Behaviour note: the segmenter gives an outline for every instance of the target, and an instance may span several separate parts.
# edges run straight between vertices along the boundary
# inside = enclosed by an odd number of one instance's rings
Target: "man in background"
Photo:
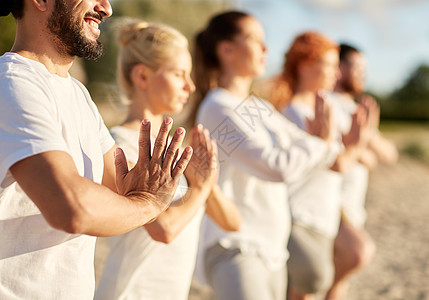
[[[375,168],[379,162],[389,164],[396,162],[398,155],[396,148],[392,143],[381,135],[378,129],[380,114],[379,106],[371,96],[364,94],[366,67],[366,60],[363,54],[352,46],[345,44],[340,44],[340,67],[341,76],[336,85],[333,100],[349,117],[357,110],[357,101],[366,108],[368,120],[370,127],[367,133],[368,146],[361,151],[359,162],[354,165],[344,176],[342,186],[342,216],[339,231],[335,241],[334,250],[335,276],[334,283],[327,295],[328,300],[346,299],[347,290],[350,276],[368,264],[375,253],[375,244],[364,227],[366,219],[365,203],[368,184],[369,171]],[[343,132],[347,132],[350,128],[343,128]]]

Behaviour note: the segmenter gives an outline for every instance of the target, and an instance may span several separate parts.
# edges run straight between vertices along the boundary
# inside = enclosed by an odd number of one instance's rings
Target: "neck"
[[[313,107],[315,106],[315,102],[316,96],[315,98],[315,93],[311,91],[302,91],[294,94],[291,100],[293,102],[297,102]]]
[[[233,94],[243,98],[243,99],[247,97],[249,94],[250,88],[253,78],[249,76],[243,77],[245,76],[238,76],[230,74],[224,74],[220,77],[219,82],[219,87],[223,88],[227,90]]]
[[[345,97],[350,99],[354,101],[354,94],[348,91],[345,90],[342,85],[337,83],[335,87],[334,91],[344,96]]]
[[[141,123],[145,118],[151,122],[151,135],[156,136],[161,126],[163,119],[163,115],[158,113],[153,112],[147,104],[147,101],[136,96],[131,96],[131,103],[128,110],[128,114],[126,119],[121,125],[121,126],[132,129],[138,131],[140,130]]]
[[[64,77],[68,77],[68,72],[74,61],[74,57],[69,55],[61,54],[58,49],[58,48],[46,32],[46,30],[42,30],[42,34],[38,34],[39,31],[34,30],[34,25],[28,23],[23,21],[18,21],[15,41],[11,51],[29,59],[42,63],[51,74],[55,74]]]
[[[310,84],[302,81],[298,81],[297,84],[296,91],[293,96],[291,100],[292,101],[303,103],[312,107],[314,107],[315,103],[315,93],[317,92],[317,88],[314,87]]]

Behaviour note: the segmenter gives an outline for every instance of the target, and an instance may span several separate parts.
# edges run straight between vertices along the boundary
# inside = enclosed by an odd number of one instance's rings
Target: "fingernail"
[[[116,158],[117,154],[118,156],[120,152],[119,148],[116,148],[114,152],[114,158]]]
[[[168,125],[169,124],[172,122],[172,119],[168,117],[164,119],[164,123]]]
[[[147,124],[149,124],[149,120],[145,119],[142,121],[142,122],[145,127]]]
[[[200,124],[198,124],[197,127],[198,130],[202,130],[203,126]]]
[[[176,132],[180,135],[183,134],[184,130],[182,127],[178,127],[180,128],[177,128]]]
[[[192,147],[191,146],[187,146],[185,149],[185,150],[187,153],[191,153],[192,151]]]

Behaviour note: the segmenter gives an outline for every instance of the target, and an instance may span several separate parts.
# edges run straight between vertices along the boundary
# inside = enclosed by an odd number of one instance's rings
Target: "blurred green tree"
[[[421,121],[425,121],[429,120],[429,65],[420,65],[413,71],[404,85],[393,92],[385,100],[380,102],[382,108],[381,112],[384,119],[414,120]]]
[[[410,76],[404,85],[404,86],[397,90],[391,95],[390,99],[394,101],[429,101],[429,65],[419,65],[416,69]]]
[[[12,15],[8,15],[10,16],[0,18],[0,26],[1,30],[0,39],[0,55],[10,50],[13,44],[15,36],[16,27],[16,23]]]

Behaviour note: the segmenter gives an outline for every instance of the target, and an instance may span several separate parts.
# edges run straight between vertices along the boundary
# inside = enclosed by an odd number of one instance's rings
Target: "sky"
[[[257,17],[261,22],[265,30],[268,49],[267,66],[266,76],[278,73],[281,69],[284,55],[295,36],[307,30],[314,30],[324,34],[338,42],[346,42],[353,45],[362,50],[368,60],[367,83],[367,89],[380,94],[387,94],[403,85],[410,75],[422,63],[429,65],[429,0],[235,0],[235,5]]]

